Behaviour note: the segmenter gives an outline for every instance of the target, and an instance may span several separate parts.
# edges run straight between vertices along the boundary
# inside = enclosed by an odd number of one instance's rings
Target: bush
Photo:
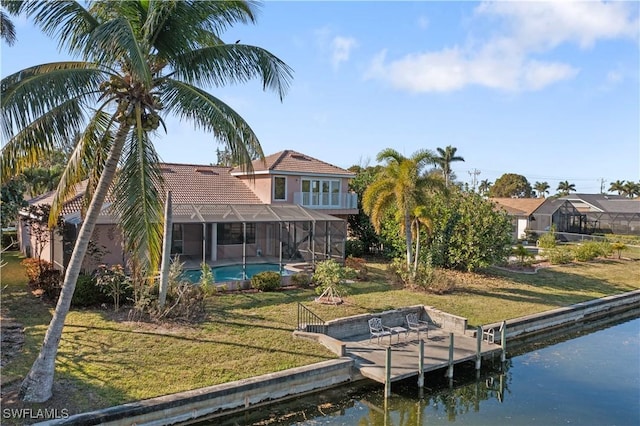
[[[52,301],[56,301],[60,293],[62,282],[62,276],[61,271],[54,269],[53,264],[41,259],[33,258],[27,258],[20,263],[25,267],[25,272],[28,278],[30,287],[35,290],[39,290],[44,297]]]
[[[316,269],[313,275],[313,280],[316,284],[315,290],[317,294],[322,295],[324,294],[329,300],[342,298],[340,297],[348,291],[344,286],[346,279],[354,274],[354,270],[348,267],[344,267],[334,260],[330,259],[325,261],[320,262],[316,265]]]
[[[547,257],[550,263],[555,264],[566,264],[571,263],[574,257],[572,251],[565,247],[556,247],[549,249],[545,250],[545,254]]]
[[[367,279],[368,275],[368,270],[365,259],[358,257],[348,256],[345,261],[345,266],[354,270],[356,274],[356,278],[363,281]]]
[[[626,243],[625,245],[623,242],[614,242],[611,246],[610,245],[611,249],[616,251],[617,253],[617,258],[620,259],[621,259],[622,250],[623,251],[627,249]]]
[[[345,245],[345,249],[347,257],[351,256],[360,257],[364,255],[365,249],[364,244],[361,240],[355,239],[347,240]]]
[[[110,302],[109,297],[103,293],[96,283],[96,281],[92,276],[84,274],[80,274],[77,281],[71,304],[74,307],[88,307]]]
[[[399,258],[394,258],[388,265],[386,270],[389,277],[393,284],[398,285],[404,285],[409,282],[410,274],[406,261],[406,260]]]
[[[291,276],[291,283],[296,286],[298,287],[305,288],[309,287],[309,286],[311,282],[311,278],[308,274],[300,272],[295,274]]]
[[[111,297],[113,300],[115,311],[119,310],[121,300],[124,300],[127,296],[131,294],[132,287],[131,280],[125,274],[122,265],[117,264],[110,267],[110,268],[105,265],[100,265],[95,273],[96,279],[96,283],[103,293]]]
[[[588,241],[575,246],[573,250],[574,258],[579,261],[589,261],[594,259],[598,257],[605,257],[609,256],[612,252],[611,244],[593,241]]]
[[[274,271],[264,271],[254,275],[251,279],[251,287],[260,291],[274,291],[281,287],[281,277],[279,273]]]
[[[542,248],[549,249],[555,248],[557,244],[556,245],[555,229],[553,226],[550,232],[545,233],[538,238],[538,242],[537,243],[538,247]]]

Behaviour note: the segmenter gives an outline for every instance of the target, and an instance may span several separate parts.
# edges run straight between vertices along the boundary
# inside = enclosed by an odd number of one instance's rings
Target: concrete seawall
[[[587,301],[568,306],[518,318],[506,320],[506,335],[507,343],[513,340],[523,339],[558,328],[569,326],[579,322],[588,322],[602,317],[611,315],[631,309],[640,307],[640,289],[629,292]],[[483,326],[484,329],[498,329],[501,323],[494,323]],[[495,341],[500,343],[500,335],[496,332]]]

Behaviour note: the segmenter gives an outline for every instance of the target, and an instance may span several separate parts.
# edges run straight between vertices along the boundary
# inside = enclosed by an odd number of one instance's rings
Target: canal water
[[[501,363],[498,356],[494,361],[484,361],[481,374],[477,374],[470,362],[468,367],[456,367],[454,381],[445,378],[442,370],[426,376],[426,387],[420,392],[414,379],[392,384],[392,397],[385,401],[383,385],[365,381],[277,404],[261,407],[232,417],[218,418],[201,424],[218,425],[303,425],[388,426],[423,425],[592,425],[640,426],[640,312],[635,312],[632,316],[603,325],[590,324],[570,333],[562,332],[553,337],[509,350],[506,363]]]

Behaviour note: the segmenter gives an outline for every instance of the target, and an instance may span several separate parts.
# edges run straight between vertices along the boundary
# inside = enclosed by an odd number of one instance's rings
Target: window
[[[274,176],[274,197],[273,195],[274,200],[277,200],[282,201],[286,200],[286,177],[280,177],[276,176],[275,178]]]
[[[217,228],[217,245],[232,245],[243,244],[243,223],[218,223]],[[246,244],[255,244],[255,223],[246,223]]]
[[[302,203],[303,206],[313,206],[336,207],[340,207],[340,194],[341,184],[340,180],[302,179],[302,190],[303,194]]]
[[[183,254],[183,224],[172,224],[172,241],[171,254]]]

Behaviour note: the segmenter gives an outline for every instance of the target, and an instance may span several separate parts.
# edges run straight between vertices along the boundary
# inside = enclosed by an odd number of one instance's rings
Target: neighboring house
[[[265,162],[255,161],[253,175],[228,167],[164,163],[160,165],[167,191],[171,191],[172,205],[172,254],[177,255],[191,267],[198,266],[203,260],[213,265],[228,262],[240,262],[269,260],[282,263],[295,262],[313,263],[330,258],[343,261],[346,237],[347,215],[358,213],[356,194],[348,192],[348,183],[355,175],[345,170],[297,152],[287,150],[266,157]],[[109,214],[109,203],[105,202],[92,239],[95,249],[106,248],[107,254],[86,258],[84,268],[91,271],[98,261],[109,264],[126,262],[116,218]],[[65,204],[63,215],[65,222],[65,237],[57,240],[43,251],[43,259],[53,261],[60,268],[66,266],[81,220],[79,201],[84,188],[78,188],[77,196]],[[25,235],[20,246],[26,254],[30,243],[22,222],[21,233]],[[34,204],[51,201],[53,193],[31,201]]]
[[[550,231],[552,224],[557,232],[562,233],[591,234],[598,233],[640,234],[640,201],[615,195],[597,194],[572,194],[561,198],[529,199],[491,198],[495,203],[513,217],[514,223],[514,235],[519,239],[524,238],[524,230],[527,229],[538,233]]]
[[[507,212],[512,217],[513,240],[515,241],[525,239],[526,235],[525,230],[532,228],[532,222],[536,219],[531,215],[544,203],[545,199],[539,198],[490,198],[490,201],[496,204],[497,207]]]

